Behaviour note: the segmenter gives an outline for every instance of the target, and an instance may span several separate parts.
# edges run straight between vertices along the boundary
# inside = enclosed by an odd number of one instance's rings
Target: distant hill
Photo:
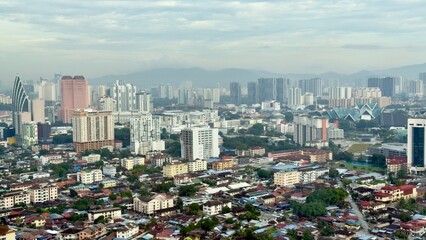
[[[239,82],[243,85],[250,81],[257,81],[258,78],[265,77],[284,77],[289,78],[294,82],[300,79],[319,77],[324,79],[324,86],[333,85],[366,86],[368,77],[379,76],[401,76],[409,80],[418,79],[419,72],[426,72],[426,63],[422,64],[410,65],[385,70],[371,71],[364,70],[351,74],[343,74],[332,72],[328,72],[316,75],[312,74],[276,73],[256,70],[252,70],[233,68],[218,70],[208,70],[196,67],[192,68],[160,68],[147,70],[133,73],[118,75],[108,75],[96,78],[89,79],[90,85],[106,85],[110,86],[117,80],[122,80],[133,84],[142,89],[148,89],[155,85],[168,83],[174,85],[178,85],[185,81],[192,81],[194,87],[228,87],[230,82],[235,81]]]

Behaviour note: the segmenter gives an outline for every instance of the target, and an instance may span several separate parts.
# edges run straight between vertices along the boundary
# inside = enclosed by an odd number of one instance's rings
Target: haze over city
[[[35,4],[15,1],[0,1],[0,27],[2,33],[0,55],[0,81],[10,86],[17,72],[25,79],[49,78],[56,72],[67,74],[83,74],[89,79],[109,74],[129,73],[152,68],[171,67],[199,67],[207,69],[239,68],[262,70],[281,73],[321,73],[329,71],[351,73],[363,70],[377,70],[425,62],[426,19],[424,14],[426,6],[423,1],[297,1],[293,2],[283,1],[111,1],[39,1]]]

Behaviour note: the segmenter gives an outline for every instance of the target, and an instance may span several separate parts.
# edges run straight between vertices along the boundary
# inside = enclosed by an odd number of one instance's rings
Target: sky
[[[56,0],[48,1],[0,0],[0,81],[10,85],[17,73],[24,79],[52,78],[55,72],[67,75],[81,75],[92,77],[121,73],[128,73],[152,68],[169,67],[201,67],[207,69],[240,68],[262,70],[283,73],[320,73],[330,71],[350,73],[366,69],[379,69],[426,62],[426,3],[421,0],[343,0],[339,1],[311,0],[279,1],[253,1],[206,0],[170,1],[155,0],[147,1],[135,1]]]

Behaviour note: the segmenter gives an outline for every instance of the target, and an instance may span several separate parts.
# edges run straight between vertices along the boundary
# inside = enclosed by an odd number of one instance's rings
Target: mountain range
[[[302,79],[319,77],[324,80],[325,85],[360,86],[366,86],[368,77],[383,76],[400,76],[408,80],[417,80],[420,72],[426,72],[426,63],[420,64],[410,65],[382,70],[369,71],[365,70],[350,74],[344,74],[333,72],[328,72],[320,74],[275,73],[266,71],[230,68],[219,70],[208,70],[196,67],[190,68],[160,68],[152,69],[126,74],[114,75],[110,75],[89,79],[89,85],[104,85],[111,86],[117,80],[123,80],[127,83],[131,83],[135,85],[139,88],[148,90],[153,86],[160,84],[165,84],[178,85],[183,82],[188,81],[192,81],[194,87],[218,87],[216,86],[227,87],[231,81],[240,82],[243,86],[248,82],[255,81],[259,78],[266,77],[283,77],[291,79],[292,82]]]

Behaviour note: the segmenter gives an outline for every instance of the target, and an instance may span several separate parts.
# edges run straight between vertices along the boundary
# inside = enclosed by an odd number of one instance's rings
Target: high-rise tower
[[[12,91],[12,107],[13,121],[13,125],[15,129],[15,134],[19,137],[22,133],[22,124],[26,122],[31,122],[31,104],[28,96],[25,91],[24,87],[18,75],[15,79]]]
[[[82,76],[73,76],[75,77],[67,76],[63,76],[61,80],[61,107],[59,111],[59,119],[66,123],[71,122],[72,115],[74,110],[80,108],[86,108],[89,106],[88,97],[88,83],[86,79]]]

